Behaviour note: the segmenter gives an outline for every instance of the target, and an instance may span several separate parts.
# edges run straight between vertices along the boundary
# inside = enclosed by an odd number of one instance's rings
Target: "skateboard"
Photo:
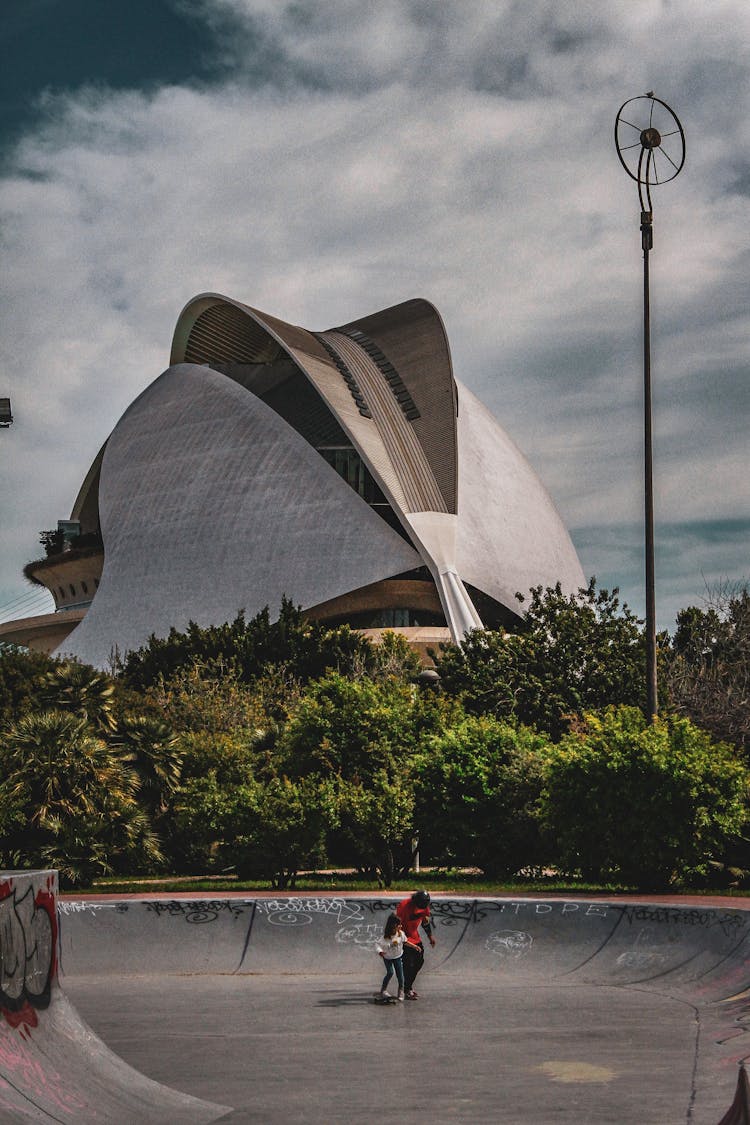
[[[385,1005],[397,1003],[397,998],[394,996],[383,997],[378,993],[373,996],[373,1002],[377,1004],[381,1004]]]

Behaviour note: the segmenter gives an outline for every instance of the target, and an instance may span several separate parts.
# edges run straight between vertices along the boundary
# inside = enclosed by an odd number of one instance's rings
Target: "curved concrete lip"
[[[175,1120],[188,1125],[206,1125],[225,1116],[229,1107],[204,1101],[161,1084],[135,1070],[119,1057],[86,1025],[59,985],[60,912],[57,908],[57,871],[48,869],[32,871],[0,870],[0,1120],[4,1123],[55,1122],[59,1125],[100,1122],[154,1124]]]
[[[669,1122],[717,1125],[735,1095],[738,1062],[750,1054],[750,901],[733,899],[543,897],[473,898],[433,895],[437,946],[427,950],[417,1002],[380,1006],[371,1003],[383,972],[373,944],[398,896],[286,894],[65,898],[59,903],[62,984],[86,1020],[115,1052],[144,1074],[193,1096],[235,1107],[227,1122],[348,1123],[362,1116],[427,1118],[431,1123],[476,1122],[664,1125]]]

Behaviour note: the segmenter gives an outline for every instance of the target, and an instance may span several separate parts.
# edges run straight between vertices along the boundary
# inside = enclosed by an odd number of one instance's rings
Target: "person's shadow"
[[[373,993],[344,991],[332,993],[331,990],[326,990],[316,1002],[318,1006],[335,1007],[370,1004],[379,1004],[386,1007],[391,1003],[396,1004],[395,996],[392,1001],[386,1002],[377,1000]]]

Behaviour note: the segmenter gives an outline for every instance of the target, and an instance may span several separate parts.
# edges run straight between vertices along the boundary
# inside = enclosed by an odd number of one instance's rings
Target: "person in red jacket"
[[[419,997],[413,986],[416,977],[424,963],[424,948],[419,931],[421,927],[427,935],[432,947],[436,944],[430,921],[430,895],[422,889],[400,902],[395,911],[400,920],[405,934],[405,940],[403,951],[404,986],[407,998],[414,1000]]]

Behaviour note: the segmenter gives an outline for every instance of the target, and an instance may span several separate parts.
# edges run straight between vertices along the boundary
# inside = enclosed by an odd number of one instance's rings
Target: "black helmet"
[[[412,895],[412,900],[417,907],[423,908],[429,906],[430,902],[430,894],[425,890],[423,889],[416,892]]]

